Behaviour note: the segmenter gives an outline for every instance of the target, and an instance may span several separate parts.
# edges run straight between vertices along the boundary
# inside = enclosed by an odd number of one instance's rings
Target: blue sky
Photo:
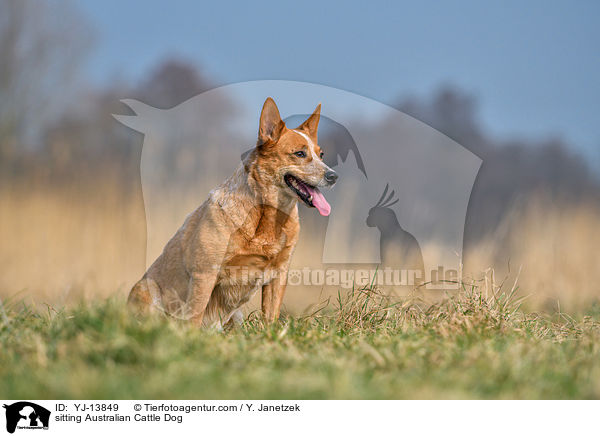
[[[407,95],[428,96],[442,84],[454,84],[478,97],[480,119],[490,132],[500,138],[561,136],[587,155],[595,166],[600,160],[600,2],[517,1],[491,2],[474,1],[389,3],[367,2],[328,3],[307,1],[297,2],[135,2],[82,0],[79,4],[95,29],[96,45],[88,60],[87,71],[94,82],[105,83],[118,77],[134,80],[142,77],[165,56],[179,56],[191,60],[219,84],[260,79],[281,79],[307,81],[336,87],[388,103]]]

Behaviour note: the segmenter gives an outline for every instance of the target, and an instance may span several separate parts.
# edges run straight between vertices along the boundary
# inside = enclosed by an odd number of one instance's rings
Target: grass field
[[[145,225],[142,197],[125,197],[117,183],[96,186],[76,185],[67,190],[33,185],[17,189],[4,186],[0,189],[0,328],[0,397],[9,398],[532,398],[600,398],[600,289],[590,273],[599,270],[600,210],[591,206],[570,208],[539,203],[508,214],[510,219],[487,239],[467,251],[463,277],[478,284],[444,302],[412,300],[392,301],[371,290],[342,296],[312,315],[304,317],[319,300],[330,296],[317,289],[288,289],[284,303],[289,315],[273,326],[265,327],[255,313],[242,327],[230,332],[198,331],[182,323],[156,318],[136,320],[124,309],[127,292],[145,271]],[[519,276],[520,289],[508,298],[494,283],[511,283]],[[173,231],[166,215],[163,235]],[[519,296],[528,296],[523,307],[518,306]]]
[[[521,399],[578,398],[600,398],[600,309],[594,306],[586,314],[573,318],[559,313],[551,317],[521,311],[518,300],[511,293],[481,291],[474,287],[469,287],[459,294],[425,309],[415,300],[392,301],[373,290],[363,290],[340,296],[316,313],[303,318],[284,317],[279,323],[266,327],[255,313],[240,327],[226,333],[195,329],[184,323],[157,317],[136,320],[125,310],[123,301],[114,299],[64,310],[35,311],[17,302],[6,302],[0,312],[0,398],[67,398],[274,399],[344,399],[517,398]]]

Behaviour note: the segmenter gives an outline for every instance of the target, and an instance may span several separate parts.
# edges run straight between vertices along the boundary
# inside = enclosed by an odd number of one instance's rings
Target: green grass
[[[110,300],[59,311],[36,312],[20,303],[5,304],[0,311],[0,398],[74,398],[117,399],[140,398],[265,399],[516,398],[600,398],[600,312],[595,307],[588,316],[573,319],[565,315],[546,316],[523,313],[510,295],[498,293],[487,298],[472,288],[439,304],[426,308],[414,301],[393,302],[371,290],[352,292],[307,318],[285,318],[275,325],[265,326],[255,314],[241,327],[225,333],[195,329],[185,324],[156,317],[138,320],[125,311],[122,301]]]

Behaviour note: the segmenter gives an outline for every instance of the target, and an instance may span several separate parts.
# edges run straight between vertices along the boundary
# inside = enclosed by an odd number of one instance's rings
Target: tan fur
[[[265,102],[261,115],[257,146],[244,160],[229,179],[210,193],[208,199],[190,215],[143,277],[132,289],[129,296],[129,304],[141,310],[158,307],[175,317],[189,319],[197,325],[201,324],[222,326],[231,321],[239,322],[241,318],[240,307],[250,299],[258,290],[262,290],[262,310],[266,320],[272,321],[278,317],[285,290],[288,267],[299,233],[297,195],[284,183],[283,176],[289,172],[314,186],[325,186],[324,173],[331,170],[319,159],[320,149],[317,144],[317,131],[320,114],[320,104],[311,117],[295,130],[288,129],[281,119],[274,101],[269,97]],[[299,150],[305,150],[307,155],[303,160],[293,154]]]

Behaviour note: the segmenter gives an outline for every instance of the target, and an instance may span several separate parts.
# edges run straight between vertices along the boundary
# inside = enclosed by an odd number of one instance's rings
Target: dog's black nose
[[[325,180],[331,184],[334,184],[337,180],[339,176],[338,175],[335,171],[331,170],[329,171],[327,171],[324,176]]]

